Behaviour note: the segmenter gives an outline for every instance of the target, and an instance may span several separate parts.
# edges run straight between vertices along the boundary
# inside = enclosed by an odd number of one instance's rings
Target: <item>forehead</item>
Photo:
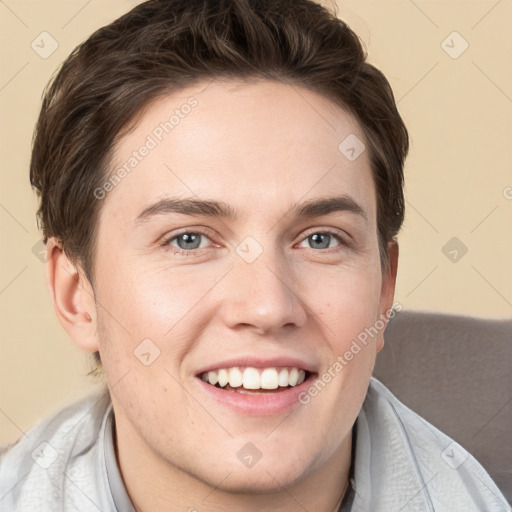
[[[166,195],[221,200],[232,205],[241,219],[250,211],[271,214],[292,204],[319,196],[349,195],[363,205],[369,218],[375,218],[375,195],[364,134],[354,117],[322,95],[298,86],[268,81],[245,83],[215,80],[198,84],[159,98],[145,109],[134,129],[120,140],[114,149],[111,165],[113,187],[108,193],[105,209],[117,208],[123,203],[123,217],[134,219],[143,207]]]

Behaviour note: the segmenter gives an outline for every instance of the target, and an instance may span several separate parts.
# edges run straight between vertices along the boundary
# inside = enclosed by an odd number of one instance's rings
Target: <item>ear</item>
[[[63,250],[61,244],[53,237],[48,240],[46,247],[46,278],[53,305],[60,323],[68,334],[81,349],[90,352],[98,351],[98,344],[96,332],[97,315],[93,289],[83,272],[78,270],[71,262]]]
[[[388,243],[388,266],[383,271],[381,291],[379,310],[379,319],[385,322],[386,327],[391,313],[392,309],[395,290],[397,271],[398,266],[399,248],[397,240],[395,239]],[[379,329],[378,339],[376,341],[376,347],[378,353],[384,346],[384,336],[385,326],[381,329]]]

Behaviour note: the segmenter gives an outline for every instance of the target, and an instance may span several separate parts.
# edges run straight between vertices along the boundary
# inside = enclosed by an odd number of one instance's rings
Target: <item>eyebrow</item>
[[[228,204],[222,201],[210,200],[203,200],[192,198],[179,198],[168,197],[159,200],[139,213],[134,222],[134,226],[141,224],[158,215],[175,213],[193,216],[205,216],[215,218],[223,218],[237,220],[238,216],[235,210]],[[348,212],[358,215],[368,222],[368,217],[364,209],[350,196],[344,195],[336,197],[314,199],[293,205],[287,214],[300,218],[313,218],[339,212]]]

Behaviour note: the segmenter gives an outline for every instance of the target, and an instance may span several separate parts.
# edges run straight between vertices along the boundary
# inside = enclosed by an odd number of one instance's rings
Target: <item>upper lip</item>
[[[247,356],[243,356],[241,357],[233,358],[209,364],[196,372],[197,376],[210,371],[214,371],[225,368],[240,367],[268,368],[277,367],[295,367],[299,369],[303,369],[311,373],[315,373],[315,366],[299,358],[286,356],[280,357],[266,358]]]

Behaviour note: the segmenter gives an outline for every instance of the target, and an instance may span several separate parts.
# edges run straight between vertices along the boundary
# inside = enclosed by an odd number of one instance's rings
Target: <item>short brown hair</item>
[[[310,0],[148,0],[94,33],[71,53],[45,91],[40,115],[35,129],[29,178],[41,201],[37,214],[45,243],[49,237],[57,237],[69,258],[82,267],[92,286],[94,282],[95,231],[102,202],[95,198],[94,190],[101,186],[111,171],[109,167],[113,145],[132,128],[138,116],[152,100],[202,80],[215,78],[250,79],[259,78],[290,83],[321,93],[353,114],[360,124],[366,137],[377,196],[377,219],[381,265],[388,265],[387,245],[399,231],[404,218],[403,167],[408,150],[408,133],[396,107],[394,97],[388,81],[378,69],[366,62],[366,54],[358,37],[335,13]]]

